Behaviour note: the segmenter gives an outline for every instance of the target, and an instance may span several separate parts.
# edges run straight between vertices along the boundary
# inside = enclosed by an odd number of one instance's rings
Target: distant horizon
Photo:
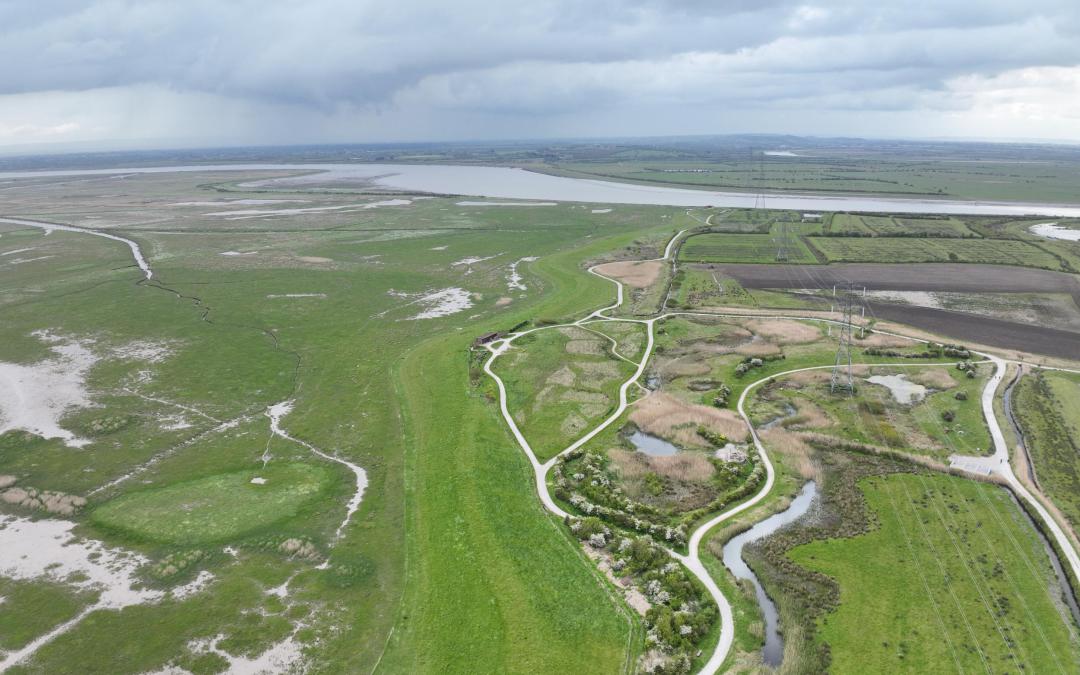
[[[331,141],[280,143],[201,142],[193,140],[188,144],[178,140],[142,143],[135,141],[88,141],[76,143],[61,142],[7,145],[0,146],[0,156],[7,158],[88,154],[111,154],[153,152],[196,152],[200,151],[258,149],[345,148],[390,148],[416,146],[447,146],[552,145],[603,143],[637,143],[647,141],[665,141],[751,138],[832,141],[890,142],[920,144],[939,143],[955,144],[1030,145],[1065,147],[1080,147],[1080,140],[1030,137],[942,137],[843,135],[805,133],[731,132],[710,134],[690,134],[541,137],[527,137],[360,141]]]

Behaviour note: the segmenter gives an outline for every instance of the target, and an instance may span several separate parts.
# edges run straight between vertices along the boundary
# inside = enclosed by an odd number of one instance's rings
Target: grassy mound
[[[94,522],[105,527],[122,531],[142,539],[173,544],[194,544],[228,540],[294,516],[325,489],[331,478],[327,469],[305,464],[295,463],[217,475],[120,497],[96,509],[92,516]],[[251,482],[260,477],[264,482]]]

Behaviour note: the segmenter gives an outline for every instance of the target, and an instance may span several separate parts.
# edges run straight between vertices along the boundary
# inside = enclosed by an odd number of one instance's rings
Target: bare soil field
[[[900,265],[877,263],[809,265],[799,266],[799,274],[793,274],[786,266],[771,264],[728,264],[707,266],[718,273],[735,278],[743,287],[756,289],[804,287],[811,278],[823,286],[850,281],[871,290],[933,291],[989,293],[1068,293],[1080,298],[1080,283],[1073,274],[1037,269],[995,265],[937,263]]]
[[[657,281],[663,266],[659,261],[646,261],[642,262],[632,261],[623,261],[604,264],[597,267],[596,271],[604,275],[618,280],[634,288],[647,288]]]
[[[1080,361],[1080,333],[1042,326],[1011,322],[978,315],[914,306],[872,302],[867,304],[868,310],[878,317],[910,325],[962,341]]]
[[[792,274],[781,265],[711,265],[717,273],[735,278],[743,287],[759,289],[770,288],[779,289],[804,287],[811,278],[823,287],[848,280],[872,290],[990,293],[1066,293],[1080,304],[1080,283],[1074,275],[1064,273],[1018,267],[970,264],[851,264],[820,266],[799,266],[810,274]],[[926,330],[962,341],[1074,360],[1080,359],[1080,333],[1033,323],[1023,323],[969,313],[905,304],[870,301],[865,302],[867,314]]]

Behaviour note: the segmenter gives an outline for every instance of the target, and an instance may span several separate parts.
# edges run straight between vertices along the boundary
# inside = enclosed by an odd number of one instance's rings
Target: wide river
[[[260,171],[275,170],[320,173],[262,183],[282,187],[318,183],[373,185],[407,191],[495,198],[572,202],[699,207],[703,206],[788,209],[803,211],[842,211],[992,215],[1033,215],[1059,217],[1080,217],[1080,206],[1036,203],[940,200],[852,195],[823,195],[788,193],[767,194],[764,198],[752,193],[724,192],[641,185],[608,181],[552,176],[516,168],[450,165],[329,164],[265,164],[240,164],[11,172],[0,172],[0,180],[26,178],[210,171]]]

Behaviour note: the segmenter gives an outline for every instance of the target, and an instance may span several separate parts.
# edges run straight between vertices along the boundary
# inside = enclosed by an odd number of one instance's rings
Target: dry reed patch
[[[603,362],[586,362],[573,364],[579,373],[589,381],[595,384],[595,388],[601,386],[605,380],[609,380],[618,378],[620,374],[619,366],[614,362],[608,360]]]
[[[774,427],[758,434],[762,441],[769,449],[784,455],[802,478],[815,480],[820,482],[822,478],[822,470],[819,464],[815,461],[813,448],[808,444],[804,435],[778,427]]]
[[[596,271],[603,275],[617,280],[633,288],[647,288],[657,281],[664,265],[659,261],[623,261],[604,264],[596,267]]]
[[[918,369],[908,374],[908,379],[912,382],[931,388],[941,390],[945,390],[954,387],[957,383],[948,370],[944,368],[933,368],[929,369]]]
[[[571,339],[565,345],[565,351],[570,354],[579,355],[584,355],[601,356],[605,355],[604,345],[600,341],[600,339]]]
[[[714,433],[721,434],[736,443],[745,442],[749,435],[743,420],[733,411],[719,409],[707,406],[686,403],[668,394],[656,393],[638,402],[629,419],[647,433],[665,438],[684,447],[707,447],[707,443],[697,434],[697,426],[703,426]]]
[[[642,477],[648,473],[652,473],[683,482],[706,483],[715,473],[716,469],[706,456],[697,452],[686,452],[669,456],[653,457],[640,452],[615,449],[608,453],[618,470],[621,477],[628,480]]]
[[[564,365],[547,378],[546,384],[551,385],[560,385],[566,387],[570,387],[574,385],[576,378],[576,374],[568,367]]]
[[[910,347],[919,344],[915,341],[907,338],[890,335],[886,335],[875,333],[869,333],[862,339],[857,340],[857,344],[863,347],[886,348],[895,348]]]
[[[589,423],[582,416],[576,413],[570,413],[564,420],[561,425],[560,430],[564,436],[569,436],[578,434],[586,428]]]
[[[762,340],[756,340],[743,345],[740,345],[734,349],[734,352],[742,356],[755,357],[762,357],[782,354],[782,350],[778,345]]]
[[[708,375],[712,370],[707,363],[696,359],[692,360],[686,357],[678,357],[680,358],[658,360],[655,369],[662,377],[669,380],[681,377]]]
[[[763,337],[785,344],[797,344],[813,342],[821,337],[821,332],[816,326],[794,320],[778,319],[771,319],[767,320],[757,320],[748,322],[746,326],[755,333]]]
[[[778,380],[785,383],[788,382],[798,385],[816,385],[830,382],[831,374],[829,369],[819,369],[817,370],[804,371],[785,375]]]
[[[798,399],[794,401],[797,411],[796,416],[792,418],[786,426],[791,429],[818,428],[832,426],[833,422],[832,418],[824,409],[812,402],[802,399]]]

